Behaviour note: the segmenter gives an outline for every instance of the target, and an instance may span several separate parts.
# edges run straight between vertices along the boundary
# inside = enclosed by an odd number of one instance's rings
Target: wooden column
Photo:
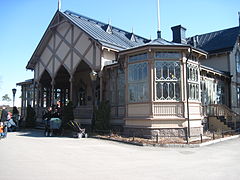
[[[148,66],[149,74],[149,85],[150,89],[149,93],[150,107],[150,117],[153,117],[154,115],[154,109],[153,111],[154,107],[153,108],[154,104],[155,103],[153,103],[155,99],[154,99],[156,95],[155,88],[154,89],[155,85],[155,77],[154,62],[154,54],[150,48],[149,51],[148,56],[150,61],[149,62],[149,68]]]
[[[103,90],[103,72],[101,71],[99,72],[100,84],[100,102],[102,102]]]
[[[73,99],[73,76],[71,75],[69,80],[70,84],[70,101],[74,100]]]
[[[35,104],[36,96],[35,98],[36,94],[36,82],[34,80],[33,85],[33,107],[35,110]]]
[[[54,86],[55,84],[55,80],[53,79],[51,83],[51,102],[50,106],[54,104],[55,96]]]

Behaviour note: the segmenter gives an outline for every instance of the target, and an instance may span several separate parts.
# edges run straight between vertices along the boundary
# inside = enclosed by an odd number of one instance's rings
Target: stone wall
[[[123,132],[125,136],[132,136],[148,138],[153,138],[157,136],[157,135],[160,137],[181,137],[185,138],[187,134],[187,128],[136,128],[124,127],[124,131]],[[203,128],[197,127],[193,128],[190,128],[190,136],[200,136],[200,134],[203,134]]]

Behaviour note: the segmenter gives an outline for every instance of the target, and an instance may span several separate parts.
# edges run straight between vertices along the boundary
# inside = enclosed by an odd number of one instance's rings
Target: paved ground
[[[197,148],[167,148],[141,147],[94,139],[77,139],[60,137],[42,137],[42,131],[36,131],[9,133],[7,139],[0,140],[0,180],[48,180],[102,179],[106,180],[123,179],[125,180],[132,179],[140,180],[145,179],[149,180],[154,179],[171,179],[176,180],[180,179],[188,180],[192,179],[196,180],[200,179],[209,180],[220,179],[235,180],[240,179],[240,138],[205,147]]]

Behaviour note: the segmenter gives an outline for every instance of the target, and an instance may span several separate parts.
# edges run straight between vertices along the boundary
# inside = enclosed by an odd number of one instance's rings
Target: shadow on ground
[[[56,137],[62,138],[71,137],[70,133],[68,132],[64,133],[63,135],[53,134],[54,135],[50,137],[46,137],[44,133],[44,130],[28,129],[25,129],[18,131],[18,136],[34,137],[38,137],[42,138],[43,137],[47,138]]]

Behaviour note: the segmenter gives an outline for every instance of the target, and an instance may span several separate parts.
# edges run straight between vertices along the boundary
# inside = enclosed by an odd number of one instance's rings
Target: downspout
[[[188,61],[192,54],[192,48],[191,46],[189,50],[188,48],[188,52],[190,49],[190,51],[187,57],[186,62],[186,89],[187,95],[186,99],[187,107],[187,114],[188,128],[187,127],[188,131],[188,136],[190,139],[190,120],[189,116],[190,118],[189,111],[189,91],[188,80],[188,76],[189,76],[187,68],[188,68],[187,65],[188,65]]]

